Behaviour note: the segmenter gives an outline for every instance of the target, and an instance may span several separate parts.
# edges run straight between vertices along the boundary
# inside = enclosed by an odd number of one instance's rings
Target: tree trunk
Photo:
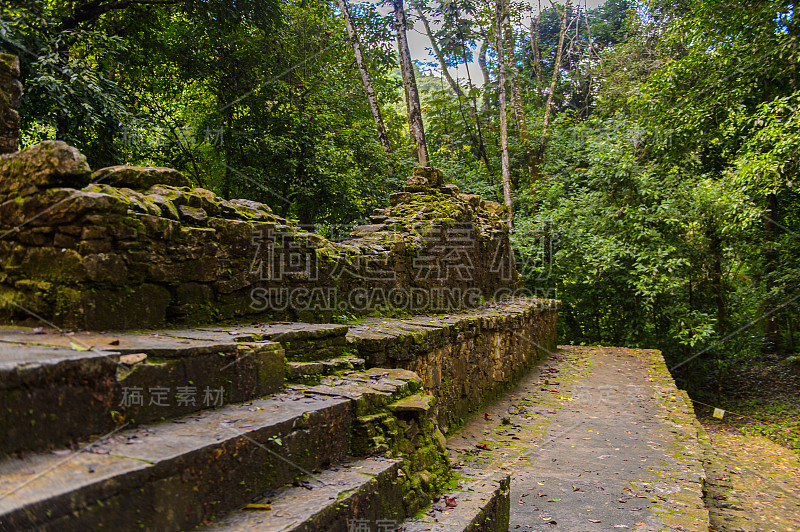
[[[230,106],[225,109],[226,117],[224,136],[226,140],[224,143],[225,172],[221,189],[221,196],[226,199],[231,199],[232,195],[232,176],[231,167],[233,155],[232,149],[234,144],[231,140],[233,133],[233,107]]]
[[[547,130],[552,112],[553,99],[560,73],[559,71],[563,57],[563,50],[565,37],[567,30],[567,18],[570,5],[570,1],[568,0],[565,5],[563,14],[561,16],[561,24],[558,47],[550,87],[546,104],[543,125],[542,143],[544,144],[545,140],[545,134]],[[556,9],[555,4],[553,4],[553,8]]]
[[[454,92],[459,99],[463,96],[463,92],[456,81],[452,77],[448,70],[446,62],[443,54],[435,39],[430,27],[429,23],[422,10],[418,1],[412,2],[412,3],[423,24],[430,41],[432,49],[440,65],[443,75]]]
[[[421,107],[406,32],[406,18],[403,0],[392,0],[394,9],[395,26],[401,70],[406,96],[410,135],[416,147],[416,156],[420,166],[425,167],[429,166],[428,154],[421,112]]]
[[[351,18],[346,0],[338,0],[338,4],[348,33],[350,42],[354,52],[356,63],[360,73],[364,90],[366,94],[378,135],[378,139],[386,154],[391,154],[391,148],[380,108],[367,66],[366,62],[362,53],[360,43]]]
[[[508,14],[506,7],[505,0],[496,0],[496,24],[495,33],[498,62],[498,91],[500,122],[501,152],[502,181],[503,185],[504,203],[508,209],[509,225],[512,221],[513,205],[511,195],[510,164],[509,159],[506,90],[505,60],[503,50],[503,33],[502,29],[505,25]]]
[[[481,126],[477,111],[477,106],[473,106],[467,105],[467,111],[477,127],[477,133],[469,126],[469,122],[464,115],[464,108],[463,101],[465,98],[463,91],[456,80],[450,74],[443,54],[431,30],[430,25],[419,3],[420,2],[412,2],[423,24],[430,41],[432,49],[439,63],[444,77],[456,95],[459,105],[459,112],[464,123],[467,124],[468,132],[467,132],[473,146],[477,152],[479,158],[488,170],[488,158],[482,137]],[[469,77],[469,70],[467,67],[467,73]],[[464,66],[468,66],[466,62]]]
[[[470,112],[476,123],[478,146],[477,145],[479,159],[482,161],[487,171],[490,172],[489,161],[482,130],[481,118],[478,109],[477,98],[473,90],[474,86],[472,81],[468,63],[469,61],[466,52],[466,46],[462,47],[463,55],[462,59],[467,73],[467,79],[471,105]]]
[[[510,82],[512,98],[512,105],[517,125],[519,135],[524,147],[528,169],[530,183],[534,183],[538,178],[535,171],[534,156],[530,146],[530,137],[529,137],[525,114],[522,102],[521,91],[515,55],[515,50],[513,33],[508,15],[504,19],[504,25],[503,30],[505,45],[505,62],[507,70],[510,72],[511,78]]]
[[[714,298],[717,309],[717,332],[722,337],[726,336],[728,327],[727,322],[727,303],[723,267],[723,242],[713,221],[709,221],[709,226],[706,230],[706,237],[709,243],[708,252],[710,261],[709,274],[710,286],[714,293]]]
[[[536,17],[531,16],[530,27],[530,41],[533,57],[532,59],[534,72],[537,80],[537,93],[540,98],[542,94],[543,70],[541,58],[541,52],[539,48],[540,43],[540,39],[539,35],[540,31],[541,15],[541,1],[539,1],[539,10]]]
[[[547,135],[550,118],[552,114],[553,99],[559,77],[559,72],[563,55],[563,51],[565,36],[567,32],[567,18],[571,0],[567,0],[561,18],[561,23],[558,48],[557,50],[549,92],[545,107],[542,131],[540,140],[536,155],[536,170],[537,175],[543,158],[547,140]],[[556,5],[551,1],[552,8],[557,10]]]
[[[488,89],[490,84],[489,74],[486,62],[486,58],[488,45],[488,38],[483,40],[479,52],[478,59],[478,63],[482,73],[484,94],[483,101],[483,110],[488,111],[490,107],[490,94]]]
[[[593,79],[592,74],[592,59],[594,50],[591,29],[588,14],[588,7],[584,12],[588,43],[587,50],[587,82],[586,93],[584,101],[584,108],[581,114],[585,118],[589,118],[591,102],[592,84]]]

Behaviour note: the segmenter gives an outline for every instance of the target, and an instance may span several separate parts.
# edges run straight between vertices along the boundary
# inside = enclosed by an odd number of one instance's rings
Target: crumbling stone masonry
[[[92,172],[81,153],[61,141],[47,141],[22,151],[0,157],[0,288],[0,323],[33,323],[32,312],[61,326],[88,329],[129,329],[181,323],[190,324],[253,315],[269,320],[330,321],[333,316],[454,311],[514,292],[519,285],[510,245],[503,206],[460,192],[455,185],[442,185],[439,170],[417,168],[404,192],[392,195],[390,207],[376,211],[372,225],[356,227],[346,239],[336,243],[292,224],[273,214],[266,205],[246,200],[226,200],[205,189],[194,188],[180,172],[164,168],[111,167]]]
[[[0,54],[0,154],[12,153],[18,151],[19,139],[19,115],[17,110],[20,106],[20,100],[22,93],[22,86],[19,80],[20,70],[18,57],[6,54]]]

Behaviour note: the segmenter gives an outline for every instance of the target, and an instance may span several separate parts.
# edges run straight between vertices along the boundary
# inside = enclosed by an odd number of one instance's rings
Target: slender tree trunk
[[[471,105],[470,112],[475,121],[476,125],[478,140],[478,154],[487,171],[490,171],[488,156],[483,135],[481,119],[478,108],[477,98],[472,90],[474,87],[468,66],[468,59],[466,53],[467,46],[462,46],[463,55],[462,59],[467,73],[467,79]]]
[[[567,17],[571,1],[567,0],[564,11],[561,15],[561,25],[559,37],[559,42],[547,100],[545,108],[543,127],[542,142],[545,143],[545,134],[547,130],[552,112],[554,94],[556,89],[560,73],[560,68],[563,57],[563,50],[565,37],[567,30]],[[554,3],[552,8],[557,9]]]
[[[567,20],[570,4],[570,0],[567,1],[561,14],[561,24],[559,38],[559,42],[548,95],[545,107],[542,131],[540,140],[536,155],[536,171],[538,175],[538,167],[541,165],[547,141],[547,136],[549,123],[552,113],[554,95],[559,77],[559,73],[563,55],[564,42],[568,27]],[[551,0],[551,4],[554,10],[558,11],[556,6]]]
[[[459,110],[461,117],[465,124],[470,124],[464,115],[464,101],[465,96],[461,88],[458,83],[449,72],[447,63],[432,31],[429,22],[422,9],[419,2],[412,2],[420,19],[423,23],[426,33],[430,40],[432,49],[440,65],[444,77],[456,95],[459,105]],[[478,114],[477,113],[477,106],[473,107],[468,105],[467,110],[472,120],[476,123],[477,133],[468,125],[468,134],[472,143],[478,154],[478,158],[482,160],[485,166],[488,168],[488,159],[483,141]],[[468,77],[469,75],[469,69],[467,68]]]
[[[338,0],[338,4],[348,33],[349,39],[355,55],[356,63],[360,73],[364,90],[366,94],[378,135],[378,139],[386,155],[391,153],[391,148],[380,108],[367,66],[366,62],[364,58],[358,36],[353,25],[346,0]]]
[[[407,24],[403,0],[392,0],[394,8],[395,26],[401,70],[406,96],[409,125],[411,137],[416,147],[416,156],[421,167],[429,167],[429,162],[421,111],[421,106],[414,73],[413,64],[409,49],[406,32]]]
[[[567,56],[567,68],[571,68],[573,66],[574,56],[574,47],[579,37],[580,15],[580,7],[578,4],[578,12],[576,18],[575,17],[576,27],[574,37],[570,39],[569,48]]]
[[[498,62],[498,92],[500,121],[501,155],[502,178],[504,198],[504,203],[508,209],[509,225],[512,221],[513,205],[511,195],[510,162],[509,158],[506,89],[506,67],[503,49],[503,30],[508,14],[506,7],[505,0],[495,0],[496,8],[496,24],[495,33]]]
[[[488,38],[483,40],[479,52],[478,59],[478,63],[482,73],[484,94],[483,101],[483,110],[488,111],[490,107],[490,94],[488,89],[490,84],[490,80],[486,60],[488,45]]]
[[[584,108],[581,114],[585,119],[589,116],[591,104],[592,82],[593,81],[592,74],[592,59],[594,54],[594,50],[591,29],[588,14],[588,4],[584,11],[585,21],[587,32],[588,45],[587,48],[587,82],[586,93],[584,101]]]
[[[535,17],[531,16],[530,27],[530,41],[533,58],[532,57],[534,71],[537,81],[537,93],[540,99],[542,95],[543,71],[540,47],[540,35],[541,13],[541,1],[539,1],[537,14]]]
[[[530,138],[528,131],[525,114],[522,102],[521,91],[515,53],[515,42],[509,18],[506,16],[504,20],[505,25],[503,30],[505,45],[505,59],[506,67],[512,77],[510,81],[512,100],[512,105],[517,125],[519,135],[525,149],[526,161],[528,169],[530,183],[534,183],[538,178],[535,170],[534,155],[530,145]]]
[[[440,65],[444,77],[459,99],[463,96],[463,92],[448,70],[446,62],[443,54],[435,39],[430,27],[429,22],[426,17],[418,2],[414,1],[412,3],[423,24],[430,41],[432,50]]]

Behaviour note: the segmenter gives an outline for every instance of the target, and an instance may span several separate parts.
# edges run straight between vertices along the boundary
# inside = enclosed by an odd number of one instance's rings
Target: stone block
[[[85,186],[90,182],[91,172],[85,156],[76,149],[61,141],[45,141],[25,150],[7,155],[0,156],[0,195],[21,194],[27,195],[34,192],[38,189],[56,187],[72,187],[79,188]]]
[[[394,193],[390,194],[389,198],[391,206],[395,206],[402,203],[406,203],[411,200],[412,196],[409,192],[400,192],[398,193]]]
[[[174,169],[159,167],[140,167],[121,165],[99,169],[92,174],[92,181],[119,188],[128,188],[141,191],[147,190],[156,185],[166,185],[176,187],[191,187],[191,181],[181,173]]]

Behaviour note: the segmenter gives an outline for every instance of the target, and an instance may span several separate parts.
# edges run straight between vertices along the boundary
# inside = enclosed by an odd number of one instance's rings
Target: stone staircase
[[[357,519],[400,521],[421,508],[447,477],[448,467],[442,439],[436,440],[417,375],[404,370],[376,369],[331,379],[317,386],[298,386],[261,398],[172,418],[164,422],[131,428],[128,424],[74,450],[65,449],[6,458],[0,465],[0,529],[5,530],[142,529],[153,530],[185,530],[200,525],[239,529],[266,520],[268,529],[315,530],[347,530],[347,522]],[[270,511],[259,505],[239,511],[248,504],[270,504]],[[381,454],[397,455],[397,459],[382,458]]]
[[[508,520],[508,476],[467,475],[453,471],[447,458],[443,409],[473,407],[542,354],[535,342],[512,342],[517,337],[534,338],[531,323],[541,319],[545,331],[553,309],[544,309],[535,299],[499,304],[454,315],[402,320],[365,320],[356,328],[330,324],[269,323],[229,328],[200,328],[141,333],[89,333],[6,327],[0,335],[0,468],[0,530],[189,530],[194,528],[241,530],[371,530],[503,530]],[[501,379],[476,390],[472,379],[498,374]],[[471,367],[469,357],[484,358],[494,364]]]

